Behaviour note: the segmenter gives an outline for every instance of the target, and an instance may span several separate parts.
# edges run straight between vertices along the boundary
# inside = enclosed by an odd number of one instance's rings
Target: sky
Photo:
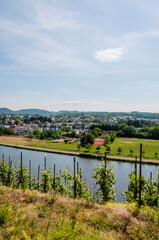
[[[78,1],[72,0],[0,0],[0,107],[5,107],[15,110],[30,108],[37,108],[52,111],[67,110],[90,111],[106,111],[113,112],[117,111],[128,112],[132,111],[153,112],[159,112],[159,0],[82,0]]]

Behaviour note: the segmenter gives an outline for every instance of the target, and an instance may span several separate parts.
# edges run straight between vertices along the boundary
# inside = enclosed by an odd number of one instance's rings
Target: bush
[[[7,204],[0,206],[0,226],[4,225],[5,224],[9,221],[9,205]]]
[[[122,148],[120,147],[118,147],[117,152],[119,155],[121,154],[122,150]]]
[[[101,150],[101,148],[102,147],[98,146],[96,148],[97,151]]]
[[[156,151],[154,155],[155,155],[155,159],[156,158],[158,157],[158,153]]]
[[[91,149],[91,144],[89,143],[86,145],[86,149]]]
[[[78,143],[77,147],[80,151],[81,148],[81,145],[79,144]]]
[[[134,152],[131,148],[130,150],[130,155],[131,157]]]

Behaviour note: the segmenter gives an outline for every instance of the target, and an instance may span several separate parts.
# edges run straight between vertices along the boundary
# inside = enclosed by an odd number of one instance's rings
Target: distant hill
[[[14,111],[11,110],[7,108],[0,108],[0,114],[14,114]]]
[[[73,111],[63,110],[55,112],[54,111],[50,111],[39,109],[23,109],[16,111],[11,110],[7,108],[0,108],[0,114],[13,114],[32,115],[39,115],[44,116],[51,115],[53,116],[58,115],[77,116],[81,116],[82,113],[78,111]],[[127,116],[135,118],[154,119],[159,119],[159,113],[155,113],[143,112],[131,111],[133,112],[84,112],[84,115],[89,115],[97,117],[103,117],[107,118],[112,117]]]
[[[0,108],[0,114],[22,114],[26,115],[24,114],[28,115],[26,114],[37,115],[35,114],[44,115],[54,115],[54,112],[50,112],[46,110],[36,109],[25,109],[14,111],[7,108]]]
[[[52,115],[61,115],[68,114],[68,115],[72,113],[78,113],[78,111],[72,111],[62,110],[57,112],[44,110],[38,109],[23,109],[15,111],[11,110],[7,108],[0,108],[0,114],[15,114],[30,115],[39,115],[43,116]]]
[[[15,111],[17,115],[18,114],[22,114],[26,115],[24,114],[37,115],[35,114],[42,115],[54,115],[54,112],[50,111],[52,112],[46,110],[36,109],[21,109],[23,110]]]

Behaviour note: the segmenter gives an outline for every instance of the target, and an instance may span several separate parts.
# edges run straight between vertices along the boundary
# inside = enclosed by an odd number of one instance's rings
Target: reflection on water
[[[8,161],[10,155],[10,159],[14,162],[18,162],[17,163],[18,166],[20,162],[20,154],[22,151],[23,155],[23,164],[27,166],[28,168],[29,164],[29,160],[31,160],[32,164],[32,175],[37,177],[38,169],[38,165],[40,165],[40,169],[44,167],[44,152],[35,151],[19,149],[8,147],[0,146],[0,155],[1,157],[3,153],[5,157],[5,161]],[[124,191],[125,187],[126,189],[128,185],[128,172],[135,168],[133,163],[126,163],[114,161],[108,161],[107,167],[108,166],[114,165],[114,169],[115,177],[117,180],[115,187],[116,197],[117,195],[117,201],[121,202],[122,200],[121,191]],[[53,171],[53,166],[55,163],[56,167],[56,173],[60,170],[64,170],[65,168],[69,166],[72,171],[73,169],[73,156],[51,153],[47,153],[47,170],[50,166]],[[93,189],[94,183],[95,183],[94,179],[92,179],[91,175],[93,171],[93,168],[95,164],[100,163],[101,165],[101,161],[86,158],[76,157],[76,161],[80,162],[79,163],[79,167],[81,167],[82,171],[83,178],[86,179],[87,184]],[[159,168],[158,166],[150,165],[144,165],[146,164],[142,165],[142,171],[146,179],[150,177],[150,172],[153,172],[153,174],[157,172]]]

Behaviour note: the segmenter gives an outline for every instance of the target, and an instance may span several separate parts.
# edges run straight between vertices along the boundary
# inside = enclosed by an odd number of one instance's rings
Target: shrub
[[[130,155],[131,157],[134,152],[131,148],[130,150]]]
[[[122,148],[120,147],[118,147],[117,152],[119,155],[121,154],[122,150]]]
[[[7,204],[3,205],[1,205],[0,208],[0,226],[4,225],[5,224],[9,221],[9,205]]]
[[[97,151],[101,150],[101,148],[102,147],[98,146],[96,148]]]
[[[158,153],[156,151],[154,155],[155,155],[155,159],[156,158],[158,157]]]

